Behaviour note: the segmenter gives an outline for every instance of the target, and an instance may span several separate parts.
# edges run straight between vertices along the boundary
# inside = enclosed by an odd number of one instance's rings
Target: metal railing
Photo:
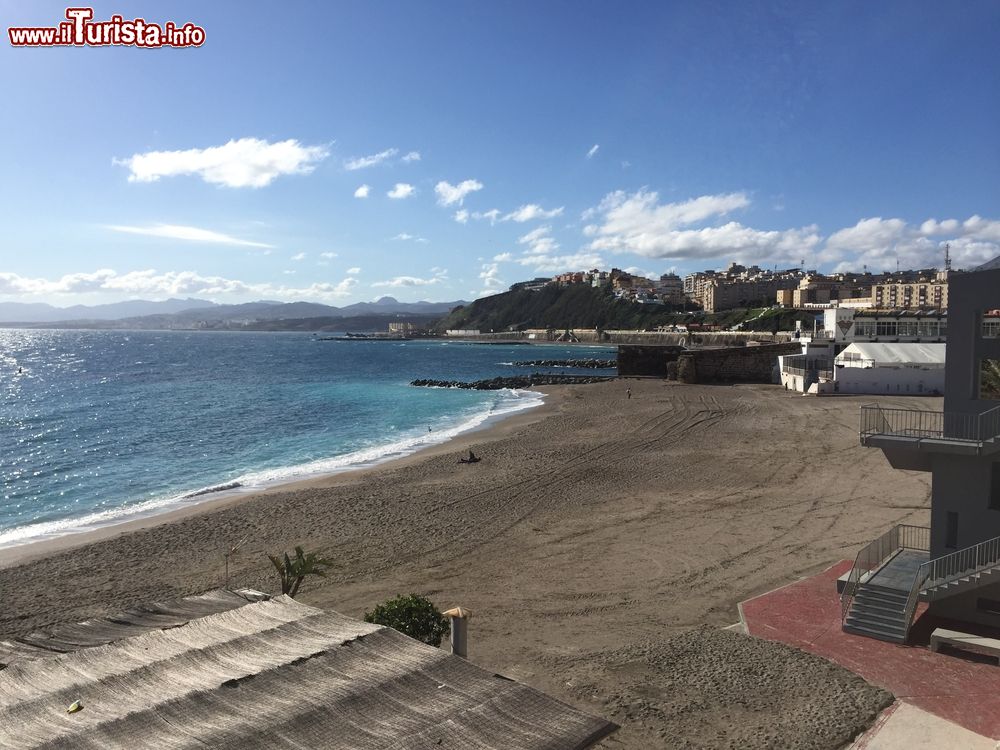
[[[833,378],[833,361],[827,357],[817,357],[801,354],[803,355],[787,355],[782,358],[782,373],[804,377],[810,373],[814,373],[818,377]]]
[[[851,570],[841,596],[842,621],[846,619],[847,614],[861,580],[865,575],[880,567],[899,550],[908,549],[923,551],[930,551],[930,528],[907,525],[897,525],[878,538],[871,542],[859,551]]]
[[[909,409],[884,408],[876,404],[862,405],[860,432],[862,438],[878,435],[941,439],[980,442],[1000,437],[1000,406],[979,414],[966,414],[953,412],[913,410]]]
[[[980,543],[928,561],[920,565],[914,577],[908,597],[904,613],[907,634],[910,627],[920,593],[926,588],[938,586],[987,569],[1000,565],[1000,537],[996,537]]]
[[[782,373],[803,377],[811,373],[820,378],[832,379],[833,375],[832,370],[812,368],[805,368],[790,366],[782,366]]]

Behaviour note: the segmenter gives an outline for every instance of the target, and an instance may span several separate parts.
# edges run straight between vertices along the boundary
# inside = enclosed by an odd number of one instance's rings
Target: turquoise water
[[[0,331],[0,547],[85,530],[200,502],[213,494],[191,494],[235,483],[243,493],[282,482],[369,465],[445,440],[494,418],[539,404],[540,396],[532,391],[479,391],[410,387],[415,378],[470,380],[533,371],[508,364],[517,359],[608,357],[608,349],[555,346],[490,346],[441,341],[367,342],[320,341],[316,336],[296,333]]]

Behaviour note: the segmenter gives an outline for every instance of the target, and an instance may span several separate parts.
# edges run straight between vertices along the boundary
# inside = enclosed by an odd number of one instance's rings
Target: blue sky
[[[972,266],[1000,254],[1000,65],[995,42],[1000,10],[997,2],[513,2],[137,3],[121,1],[94,6],[95,21],[118,15],[155,22],[195,22],[207,32],[203,47],[181,49],[0,47],[0,87],[7,101],[0,122],[0,211],[5,231],[0,258],[0,299],[70,304],[189,295],[222,301],[310,299],[338,305],[390,295],[405,300],[453,300],[502,291],[513,281],[598,265],[658,273],[721,267],[735,260],[771,267],[805,264],[826,270],[940,265],[945,241],[959,266]],[[0,0],[3,26],[54,26],[65,19],[65,4]]]

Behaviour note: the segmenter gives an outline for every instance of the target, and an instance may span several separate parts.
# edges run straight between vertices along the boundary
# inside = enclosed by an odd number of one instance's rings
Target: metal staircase
[[[1000,536],[937,558],[929,559],[930,530],[926,528],[900,525],[875,540],[860,551],[848,576],[841,597],[843,631],[899,643],[905,643],[918,601],[933,601],[1000,581]]]
[[[907,631],[906,611],[907,593],[874,585],[860,584],[842,626],[843,631],[897,643],[905,642]]]

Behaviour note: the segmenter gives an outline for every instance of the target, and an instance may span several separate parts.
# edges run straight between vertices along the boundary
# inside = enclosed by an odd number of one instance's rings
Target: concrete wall
[[[797,343],[790,343],[716,349],[688,350],[678,357],[678,381],[689,383],[732,382],[748,382],[769,383],[776,382],[777,360],[779,355],[801,353],[801,346]]]
[[[1000,269],[980,272],[952,274],[949,279],[948,336],[948,353],[946,361],[946,379],[945,410],[950,412],[979,413],[1000,405],[1000,401],[978,399],[978,383],[979,361],[984,358],[1000,359],[1000,338],[983,339],[980,335],[980,315],[985,310],[1000,309]]]
[[[931,555],[935,557],[956,551],[945,547],[945,538],[948,512],[958,512],[958,550],[995,537],[1000,536],[1000,511],[989,508],[992,482],[992,457],[956,455],[936,453],[932,458]]]
[[[850,367],[835,367],[835,392],[853,394],[912,395],[939,395],[944,392],[945,382],[945,369],[940,367],[936,368],[905,367],[878,367],[872,368]]]
[[[1000,584],[990,584],[942,599],[930,602],[928,611],[937,616],[967,622],[972,622],[993,627],[1000,628],[1000,614],[995,614],[982,610],[977,606],[980,598],[1000,601]]]
[[[684,348],[680,346],[619,345],[617,359],[618,367],[618,373],[619,377],[638,376],[667,377],[667,366],[669,362],[675,362]]]

